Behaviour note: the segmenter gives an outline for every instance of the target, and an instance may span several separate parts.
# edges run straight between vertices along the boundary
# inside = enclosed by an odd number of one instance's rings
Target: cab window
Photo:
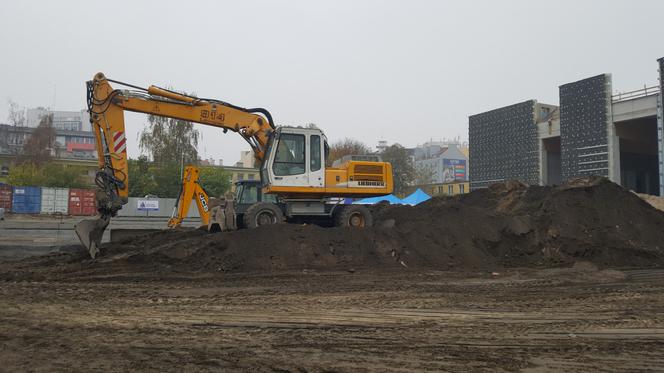
[[[242,197],[242,194],[244,187],[243,185],[237,185],[236,188],[234,201],[235,200],[238,204]]]
[[[281,134],[277,148],[275,159],[273,165],[273,171],[276,176],[283,176],[303,174],[305,171],[305,136],[300,134]]]
[[[276,203],[277,203],[277,196],[273,194],[263,194],[262,197],[263,202]]]
[[[239,203],[246,204],[253,204],[257,202],[258,202],[258,190],[257,185],[244,185],[241,196],[240,197]]]
[[[316,135],[312,135],[310,138],[310,171],[317,171],[321,169],[321,157],[320,140],[320,136]]]

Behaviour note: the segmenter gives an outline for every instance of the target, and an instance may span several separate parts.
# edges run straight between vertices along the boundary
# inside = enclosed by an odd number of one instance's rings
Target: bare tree
[[[349,138],[345,138],[335,142],[330,145],[330,149],[329,154],[327,158],[327,166],[331,166],[334,161],[342,158],[347,155],[362,155],[371,153],[370,147],[358,140],[353,139]]]
[[[52,125],[53,119],[52,114],[42,116],[39,126],[35,129],[27,140],[23,147],[22,156],[18,163],[31,163],[37,166],[40,166],[47,163],[51,160],[56,136],[55,131]]]
[[[25,113],[23,109],[19,107],[17,103],[10,99],[7,100],[8,104],[8,124],[15,126],[25,126]]]
[[[408,152],[409,151],[399,144],[395,144],[386,148],[381,155],[383,161],[388,162],[392,165],[394,188],[394,193],[399,195],[405,193],[406,189],[409,185],[412,185],[415,180],[415,167],[413,166],[413,162]]]
[[[424,164],[415,167],[415,184],[420,185],[424,185],[433,183],[434,178],[435,174],[435,170],[433,166],[429,164]]]

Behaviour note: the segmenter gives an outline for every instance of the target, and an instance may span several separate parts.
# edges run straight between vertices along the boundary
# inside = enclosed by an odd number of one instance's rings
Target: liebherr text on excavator
[[[109,79],[99,72],[87,85],[87,98],[92,128],[95,135],[99,166],[96,176],[96,202],[99,215],[95,218],[79,222],[74,229],[93,258],[99,253],[102,236],[112,217],[127,203],[129,186],[124,118],[124,111],[138,112],[183,120],[216,127],[239,134],[251,147],[260,168],[262,193],[266,195],[275,195],[276,199],[258,201],[247,208],[243,215],[243,225],[249,228],[286,221],[291,222],[328,221],[341,226],[367,226],[372,224],[372,215],[364,206],[343,204],[343,197],[363,197],[385,195],[393,191],[392,170],[390,163],[375,161],[347,161],[336,167],[325,167],[328,148],[326,137],[319,128],[275,126],[271,114],[263,108],[243,108],[219,100],[193,97],[154,86],[143,88]],[[126,89],[114,89],[111,84],[123,85]]]

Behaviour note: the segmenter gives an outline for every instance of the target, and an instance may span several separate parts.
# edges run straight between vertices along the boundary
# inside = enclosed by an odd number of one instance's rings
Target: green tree
[[[46,179],[44,175],[39,167],[32,163],[21,163],[13,166],[7,180],[8,184],[16,186],[38,186],[44,184]]]
[[[383,161],[388,162],[392,165],[394,185],[394,193],[401,195],[405,193],[407,185],[412,185],[415,180],[416,174],[415,167],[413,166],[413,162],[408,152],[408,150],[399,144],[395,144],[386,148],[381,155]]]
[[[163,198],[177,198],[180,192],[182,182],[180,164],[168,163],[170,164],[160,164],[162,165],[155,164],[150,168],[155,187],[154,189],[154,193],[147,193],[149,194],[153,194]]]
[[[46,164],[39,166],[33,163],[23,163],[13,167],[7,181],[9,184],[17,186],[38,186],[51,187],[74,188],[82,188],[89,187],[84,180],[85,168],[76,166],[69,166],[51,163]]]
[[[162,198],[176,198],[179,194],[181,186],[180,170],[179,165],[173,163],[169,164],[159,165],[148,162],[147,157],[141,157],[137,160],[129,160],[128,164],[129,170],[129,197],[143,197],[147,195],[155,195]]]
[[[150,169],[151,165],[147,157],[142,156],[137,159],[128,159],[129,197],[142,197],[149,194],[157,194],[156,187],[152,173]]]
[[[200,169],[200,182],[202,186],[206,191],[210,197],[214,197],[219,198],[231,190],[231,174],[223,169],[214,167],[206,167]]]
[[[45,180],[42,186],[51,187],[74,188],[83,188],[91,186],[84,181],[83,175],[87,172],[84,167],[76,166],[69,166],[50,163],[43,166],[41,172],[45,175]]]
[[[148,115],[148,127],[141,134],[139,140],[139,145],[142,151],[146,151],[155,163],[159,165],[174,163],[181,164],[183,156],[185,164],[196,164],[198,159],[197,149],[199,138],[199,132],[194,128],[194,124],[190,122],[182,120],[154,115]]]
[[[361,155],[370,154],[371,150],[369,146],[358,140],[350,138],[344,138],[344,139],[336,141],[330,145],[329,154],[326,161],[326,165],[329,167],[335,161],[342,158],[347,155]]]

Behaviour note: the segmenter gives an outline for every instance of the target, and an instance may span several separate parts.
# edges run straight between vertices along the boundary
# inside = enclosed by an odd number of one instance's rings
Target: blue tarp
[[[376,204],[385,201],[389,202],[391,204],[403,204],[403,201],[397,197],[391,194],[384,196],[367,198],[352,202],[354,203],[352,204],[362,204],[367,205]]]
[[[417,205],[421,203],[430,199],[431,199],[431,197],[420,189],[418,188],[417,190],[410,195],[406,197],[401,201],[406,204],[413,205]]]

